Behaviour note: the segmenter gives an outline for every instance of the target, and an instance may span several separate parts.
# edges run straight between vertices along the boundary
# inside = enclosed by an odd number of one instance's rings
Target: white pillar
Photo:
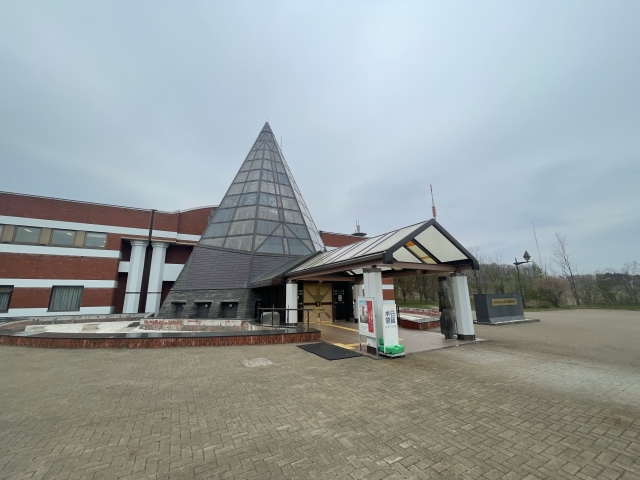
[[[130,258],[126,289],[123,307],[123,313],[138,313],[138,309],[140,297],[140,291],[144,267],[145,253],[148,242],[143,240],[131,240],[131,254]]]
[[[454,310],[456,318],[456,323],[458,335],[458,339],[463,340],[475,340],[475,335],[467,278],[464,274],[458,274],[451,275],[452,292],[453,296]]]
[[[364,288],[364,297],[374,297],[374,309],[376,334],[378,338],[382,338],[382,331],[383,325],[382,320],[382,308],[383,298],[382,283],[381,270],[377,268],[363,268]],[[377,345],[377,339],[367,337],[367,344],[376,347]]]
[[[285,312],[285,320],[288,314],[288,324],[297,324],[298,320],[298,283],[290,281],[285,285],[286,293],[286,309],[296,309],[289,311]]]
[[[169,243],[152,241],[152,245],[153,249],[147,294],[145,312],[155,314],[159,313],[162,289],[163,275],[165,262],[166,250]]]
[[[359,320],[358,303],[358,299],[363,296],[363,287],[362,283],[354,283],[353,288],[353,298],[354,302],[353,307],[353,317],[357,324]]]

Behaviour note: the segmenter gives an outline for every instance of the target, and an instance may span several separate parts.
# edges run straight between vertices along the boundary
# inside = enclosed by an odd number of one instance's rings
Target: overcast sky
[[[640,1],[402,2],[398,1],[248,2],[4,2],[0,6],[0,190],[162,210],[175,210],[218,204],[267,118],[282,144],[285,155],[320,230],[352,233],[357,219],[368,234],[378,234],[432,217],[429,184],[433,184],[439,222],[467,247],[476,247],[512,262],[526,250],[538,259],[531,221],[536,227],[542,257],[549,258],[555,231],[566,235],[580,271],[621,267],[625,262],[640,259]]]

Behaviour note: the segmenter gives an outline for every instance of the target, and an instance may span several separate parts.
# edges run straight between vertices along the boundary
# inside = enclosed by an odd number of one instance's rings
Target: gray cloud
[[[351,232],[359,218],[365,231],[374,235],[431,217],[428,184],[434,184],[439,221],[465,244],[512,257],[535,249],[531,221],[535,222],[543,256],[548,256],[556,230],[567,235],[581,269],[617,267],[630,260],[639,260],[635,246],[640,222],[640,145],[636,138],[640,125],[640,33],[638,27],[639,3],[598,1],[457,3],[395,2],[231,2],[179,4],[168,2],[115,2],[89,5],[81,2],[3,2],[0,6],[0,190],[171,210],[218,203],[266,119],[284,140],[284,153],[321,230]]]

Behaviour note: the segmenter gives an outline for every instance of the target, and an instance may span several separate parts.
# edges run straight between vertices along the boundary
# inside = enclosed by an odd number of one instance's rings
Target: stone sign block
[[[489,323],[493,324],[519,320],[525,320],[523,309],[522,296],[519,294],[474,294],[474,300],[477,319],[478,323]]]

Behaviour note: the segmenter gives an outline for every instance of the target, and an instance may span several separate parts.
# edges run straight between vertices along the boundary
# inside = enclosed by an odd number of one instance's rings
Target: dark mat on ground
[[[363,356],[363,354],[355,351],[350,350],[327,343],[323,342],[310,344],[299,345],[297,347],[328,360],[336,360],[355,357]]]

